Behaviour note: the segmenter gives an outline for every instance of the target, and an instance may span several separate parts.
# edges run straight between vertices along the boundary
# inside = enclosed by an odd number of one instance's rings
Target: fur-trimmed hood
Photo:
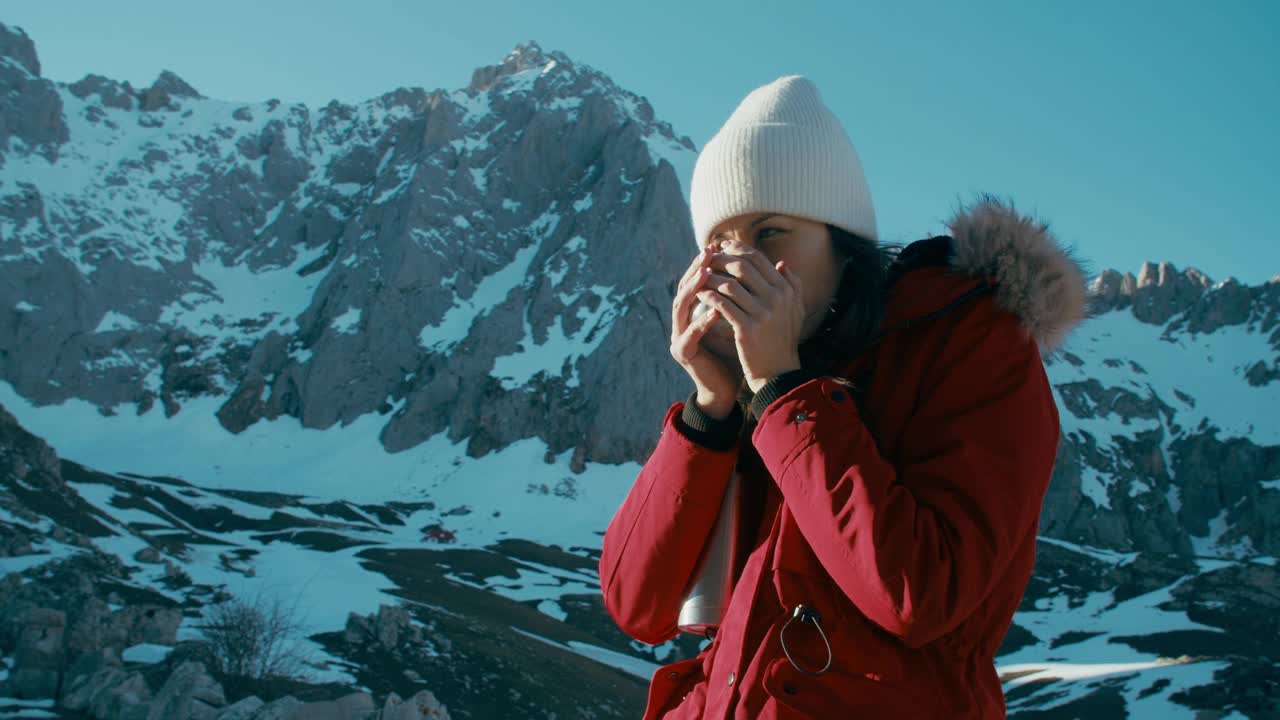
[[[951,268],[968,274],[993,277],[998,285],[993,296],[998,306],[1018,317],[1029,334],[1046,353],[1059,348],[1070,331],[1087,317],[1087,292],[1084,272],[1079,262],[1049,232],[1048,225],[1018,214],[1011,203],[1005,204],[990,195],[983,195],[978,201],[957,211],[946,224],[952,240]]]

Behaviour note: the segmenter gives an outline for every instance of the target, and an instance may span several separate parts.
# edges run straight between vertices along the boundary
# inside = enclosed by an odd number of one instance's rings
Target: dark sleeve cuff
[[[754,396],[750,404],[750,411],[752,416],[757,419],[761,417],[769,405],[792,390],[820,376],[811,370],[798,369],[783,373],[769,380]]]
[[[714,418],[699,409],[695,404],[696,390],[688,399],[676,424],[678,429],[690,440],[710,449],[723,451],[731,449],[739,442],[744,417],[743,412],[736,402],[730,415],[723,419]]]

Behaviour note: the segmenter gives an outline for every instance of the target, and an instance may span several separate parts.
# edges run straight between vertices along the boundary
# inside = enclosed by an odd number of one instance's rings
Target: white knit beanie
[[[770,212],[793,215],[836,226],[873,241],[879,240],[870,194],[859,158],[842,124],[822,101],[816,85],[802,75],[785,76],[750,92],[697,157],[690,189],[690,205],[697,243],[704,245],[712,228],[728,218],[747,213]]]

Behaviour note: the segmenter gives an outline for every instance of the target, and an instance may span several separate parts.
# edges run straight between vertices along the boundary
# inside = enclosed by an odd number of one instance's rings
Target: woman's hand
[[[707,287],[696,291],[696,296],[728,320],[734,331],[736,349],[747,382],[753,392],[757,392],[772,378],[784,372],[800,368],[798,348],[802,336],[805,314],[800,278],[781,262],[774,264],[761,252],[735,239],[722,242],[721,251],[711,256],[711,265],[730,276],[711,275],[704,271]]]
[[[696,321],[690,322],[692,307],[698,301],[697,294],[710,278],[711,262],[716,247],[710,243],[693,261],[681,280],[673,302],[670,352],[674,358],[689,375],[694,382],[697,393],[695,402],[702,411],[717,419],[723,419],[729,416],[737,399],[737,392],[741,377],[741,372],[713,355],[701,346],[701,341],[720,316],[720,311],[713,306]]]

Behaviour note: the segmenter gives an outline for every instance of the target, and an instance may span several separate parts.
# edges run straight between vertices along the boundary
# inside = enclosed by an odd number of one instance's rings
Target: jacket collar
[[[1011,203],[1007,205],[986,194],[971,206],[958,210],[946,224],[951,234],[916,242],[904,249],[890,271],[891,288],[882,327],[887,332],[906,322],[941,311],[972,295],[984,283],[991,286],[996,305],[1015,316],[1045,354],[1060,348],[1070,331],[1086,318],[1088,294],[1080,262],[1049,233],[1048,225],[1018,214]]]

